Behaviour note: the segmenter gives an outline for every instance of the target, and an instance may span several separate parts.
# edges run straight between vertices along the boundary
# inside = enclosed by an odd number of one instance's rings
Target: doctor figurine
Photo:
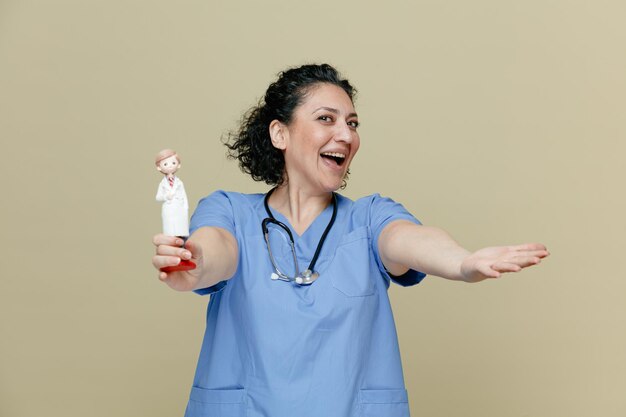
[[[158,171],[165,175],[159,186],[157,191],[156,200],[163,203],[162,210],[163,234],[167,235],[180,237],[184,239],[189,236],[188,209],[188,202],[183,183],[179,178],[174,175],[181,166],[179,158],[175,151],[168,149],[164,149],[157,154],[155,162]],[[189,260],[182,259],[178,265],[161,268],[161,271],[166,272],[191,270],[196,268],[196,264]]]

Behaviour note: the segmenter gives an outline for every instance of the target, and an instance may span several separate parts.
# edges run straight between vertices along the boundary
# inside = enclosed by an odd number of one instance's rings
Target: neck
[[[270,197],[269,203],[273,209],[278,211],[287,218],[294,229],[298,234],[302,234],[321,212],[330,204],[332,197],[331,192],[312,193],[297,187],[291,186],[287,183],[282,185],[275,190]]]

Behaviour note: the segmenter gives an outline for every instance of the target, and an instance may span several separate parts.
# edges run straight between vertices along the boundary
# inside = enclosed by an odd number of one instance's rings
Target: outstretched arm
[[[379,252],[384,265],[392,275],[401,275],[411,269],[448,279],[469,282],[478,282],[488,278],[496,278],[506,272],[517,272],[524,268],[540,263],[549,253],[544,245],[537,243],[510,246],[488,247],[472,253],[463,248],[446,232],[438,228],[420,225],[404,220],[397,220],[388,224],[381,233],[378,242]]]

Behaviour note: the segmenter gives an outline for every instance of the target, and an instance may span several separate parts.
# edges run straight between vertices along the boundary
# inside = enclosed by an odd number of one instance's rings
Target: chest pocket
[[[366,225],[353,231],[343,237],[338,246],[333,260],[329,269],[329,273],[333,287],[348,297],[361,297],[373,295],[375,292],[375,287],[373,279],[372,263],[373,255],[371,251],[371,243],[370,230]]]

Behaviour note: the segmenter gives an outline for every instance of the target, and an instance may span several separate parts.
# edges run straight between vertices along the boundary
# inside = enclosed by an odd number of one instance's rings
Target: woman
[[[270,85],[261,104],[246,115],[239,131],[229,137],[230,156],[238,159],[242,170],[274,187],[267,195],[248,195],[218,191],[201,201],[191,220],[192,234],[183,247],[182,239],[157,234],[153,240],[157,248],[153,263],[157,269],[190,259],[199,266],[190,272],[160,273],[159,278],[174,289],[212,295],[208,307],[206,331],[186,416],[328,416],[409,416],[409,410],[395,328],[387,292],[391,279],[402,286],[415,285],[427,274],[460,281],[476,282],[536,264],[549,253],[542,244],[487,248],[471,253],[459,246],[445,231],[422,225],[399,204],[375,194],[353,201],[334,193],[343,185],[351,162],[359,149],[358,116],[353,105],[354,88],[329,65],[307,65],[280,73],[277,81]]]

